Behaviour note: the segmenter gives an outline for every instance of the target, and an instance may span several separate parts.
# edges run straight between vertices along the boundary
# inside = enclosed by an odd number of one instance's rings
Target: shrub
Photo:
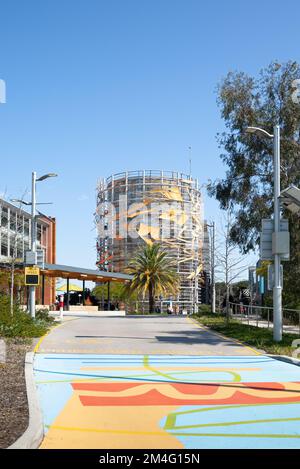
[[[199,306],[198,313],[201,315],[205,315],[211,313],[211,305],[206,304],[202,304]]]
[[[14,305],[13,314],[10,311],[10,300],[9,296],[1,294],[0,297],[0,336],[5,337],[38,337],[45,334],[47,332],[49,325],[49,321],[47,321],[38,317],[34,319],[26,312],[20,309],[19,305]]]
[[[53,324],[52,323],[56,320],[51,316],[49,314],[49,310],[47,309],[39,309],[37,310],[36,311],[36,319],[39,320],[44,321],[47,323]]]

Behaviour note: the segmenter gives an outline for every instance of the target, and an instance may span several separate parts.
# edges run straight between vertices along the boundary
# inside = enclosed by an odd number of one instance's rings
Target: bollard
[[[63,320],[63,316],[64,302],[64,295],[60,295],[59,300],[59,304],[60,318],[61,322]]]

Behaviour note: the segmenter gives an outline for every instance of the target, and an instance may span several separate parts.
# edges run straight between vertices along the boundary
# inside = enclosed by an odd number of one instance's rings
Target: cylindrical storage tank
[[[202,270],[203,216],[201,194],[198,188],[198,181],[184,174],[172,171],[141,170],[119,173],[99,182],[97,192],[96,224],[98,233],[97,246],[99,269],[114,272],[123,272],[131,259],[140,247],[147,243],[160,243],[167,252],[169,257],[174,259],[180,279],[180,290],[176,298],[159,298],[157,303],[165,312],[170,304],[175,312],[186,312],[191,313],[193,308],[197,308],[200,296],[200,277]],[[147,310],[147,300],[139,302],[142,309]]]

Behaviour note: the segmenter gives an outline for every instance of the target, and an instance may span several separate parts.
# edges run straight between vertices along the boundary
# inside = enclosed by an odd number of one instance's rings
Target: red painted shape
[[[116,396],[78,395],[83,406],[132,406],[189,405],[205,405],[244,404],[253,404],[273,402],[300,402],[300,392],[298,397],[288,397],[288,392],[286,397],[273,397],[255,396],[247,394],[247,388],[264,391],[281,391],[285,389],[282,383],[242,383],[223,385],[223,387],[228,387],[232,388],[232,395],[227,398],[214,399],[213,396],[219,388],[219,385],[173,383],[169,384],[147,383],[153,385],[153,388],[140,395],[126,396],[121,396],[117,394],[127,389],[138,388],[146,383],[73,383],[73,389],[79,391],[87,391],[116,392]],[[168,396],[164,394],[164,388],[170,385],[182,394],[182,398]],[[199,395],[199,398],[193,399],[184,396],[190,394]]]
[[[201,395],[205,394],[209,395],[215,393],[220,386],[217,384],[208,385],[200,384],[178,383],[164,383],[152,382],[130,383],[125,382],[121,383],[116,382],[114,383],[73,383],[72,386],[74,390],[83,390],[105,392],[119,392],[128,389],[137,388],[141,386],[150,385],[154,388],[162,389],[167,386],[168,387],[172,386],[174,388],[178,391],[184,394],[194,394],[196,395],[200,393]]]

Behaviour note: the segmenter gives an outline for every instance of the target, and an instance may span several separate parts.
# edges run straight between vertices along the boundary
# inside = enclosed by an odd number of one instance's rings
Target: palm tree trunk
[[[149,312],[150,314],[154,312],[154,304],[153,287],[151,283],[149,285]]]

